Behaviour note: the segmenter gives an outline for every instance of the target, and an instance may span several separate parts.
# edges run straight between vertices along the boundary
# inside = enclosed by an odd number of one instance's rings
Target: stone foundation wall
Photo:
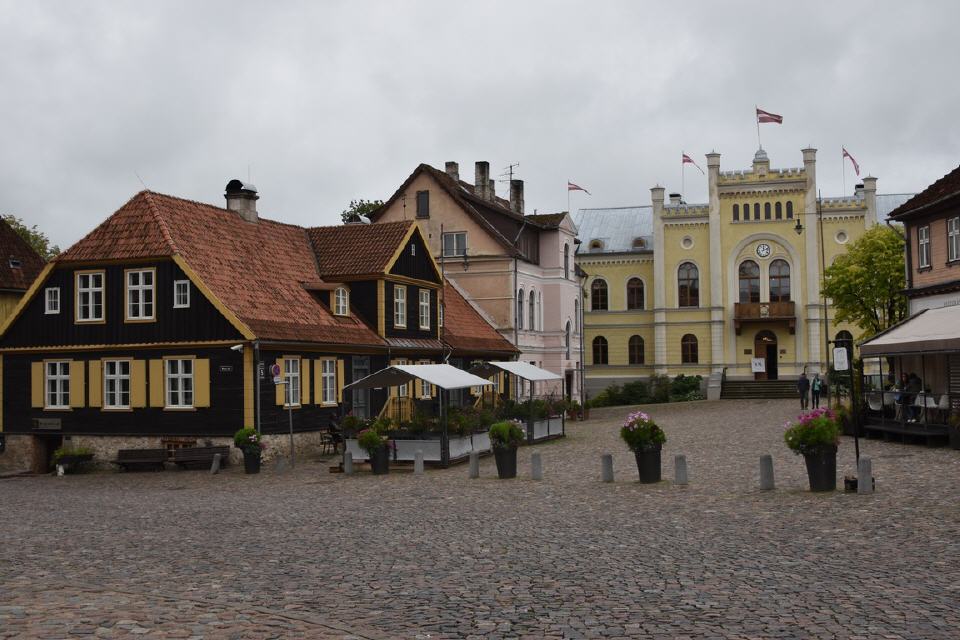
[[[0,454],[0,472],[8,473],[9,472],[26,471],[31,469],[34,452],[33,437],[27,435],[9,434],[5,434],[6,445],[4,453]]]

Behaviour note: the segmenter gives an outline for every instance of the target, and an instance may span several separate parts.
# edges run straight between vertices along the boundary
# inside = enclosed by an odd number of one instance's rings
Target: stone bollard
[[[873,493],[874,486],[872,472],[872,462],[870,458],[864,457],[860,457],[858,464],[858,477],[857,492],[860,494],[868,494]]]
[[[480,473],[479,468],[479,453],[475,451],[470,453],[469,460],[469,478],[474,479],[479,478]]]
[[[353,475],[354,472],[353,457],[351,452],[348,451],[344,453],[343,467],[345,475]]]
[[[415,475],[424,475],[424,454],[422,450],[417,450],[415,453],[414,467],[414,471]]]
[[[775,486],[773,463],[771,455],[768,454],[760,457],[760,490],[773,490]]]
[[[601,478],[602,482],[614,482],[613,459],[612,454],[604,454],[601,459],[602,463]]]
[[[541,453],[533,453],[531,456],[531,480],[543,480],[543,475]]]
[[[675,484],[679,486],[686,486],[688,482],[687,464],[685,455],[681,454],[677,454],[674,459],[675,463]]]
[[[216,453],[213,458],[210,471],[210,475],[215,475],[219,473],[221,466],[221,453]]]

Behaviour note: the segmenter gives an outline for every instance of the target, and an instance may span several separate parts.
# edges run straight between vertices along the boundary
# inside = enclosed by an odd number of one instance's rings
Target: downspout
[[[579,369],[580,379],[580,384],[581,408],[585,409],[586,398],[585,393],[585,347],[584,343],[585,337],[585,314],[583,297],[585,281],[585,277],[580,279],[578,285],[579,307],[580,349],[580,365]]]
[[[256,389],[254,394],[255,406],[255,429],[258,434],[262,434],[261,425],[261,376],[260,347],[260,341],[258,339],[253,341],[254,361],[254,369],[253,373],[256,385]]]

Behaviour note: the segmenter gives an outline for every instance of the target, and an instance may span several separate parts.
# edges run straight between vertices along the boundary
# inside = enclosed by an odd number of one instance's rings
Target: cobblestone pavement
[[[567,439],[521,450],[520,478],[497,481],[492,458],[483,460],[481,480],[468,480],[466,464],[417,477],[406,471],[384,476],[327,474],[328,463],[300,463],[293,472],[245,476],[236,468],[215,477],[203,472],[105,474],[0,480],[0,637],[291,638],[608,638],[958,638],[960,630],[960,451],[864,441],[861,448],[873,461],[877,494],[809,494],[803,464],[782,445],[782,423],[797,412],[792,401],[728,401],[647,407],[667,431],[663,483],[640,486],[632,457],[618,440],[617,427],[627,408],[596,411],[591,421],[569,426]],[[774,492],[758,492],[758,457],[773,454],[778,485]],[[691,485],[672,485],[672,455],[686,453]],[[601,453],[615,453],[616,483],[599,483]],[[531,450],[542,453],[545,479],[537,483],[527,479]],[[853,472],[853,442],[843,439],[839,475]]]

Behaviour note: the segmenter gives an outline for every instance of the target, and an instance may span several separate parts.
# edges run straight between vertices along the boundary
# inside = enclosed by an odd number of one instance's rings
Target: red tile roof
[[[944,176],[891,212],[888,216],[893,219],[900,219],[908,216],[916,210],[928,206],[952,196],[960,195],[960,166]]]
[[[45,265],[43,258],[11,227],[4,221],[0,219],[0,289],[22,291],[27,290]],[[19,262],[19,266],[11,266],[11,259]]]
[[[384,273],[398,246],[415,224],[413,220],[373,225],[369,224],[354,224],[335,226],[307,228],[307,231],[315,252],[320,276],[328,279],[340,276],[377,274]]]
[[[442,338],[456,353],[475,353],[489,351],[513,354],[518,353],[517,349],[488,323],[483,317],[461,294],[448,280],[444,287],[444,322]]]

